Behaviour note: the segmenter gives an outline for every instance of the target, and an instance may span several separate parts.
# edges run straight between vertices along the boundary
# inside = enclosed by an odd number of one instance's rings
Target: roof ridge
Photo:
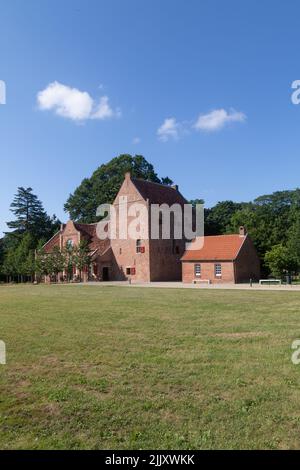
[[[242,238],[247,236],[246,235],[242,236],[238,234],[220,234],[216,235],[202,235],[207,238],[210,237],[217,237],[232,236],[238,237]]]
[[[42,245],[41,249],[42,249],[50,242],[58,235],[60,234],[60,230],[58,230],[49,240]]]
[[[171,186],[173,185],[168,185],[163,183],[153,182],[155,181],[147,180],[142,178],[138,178],[132,177],[131,180],[134,181],[134,180],[136,181],[140,181],[153,184],[161,186],[165,188],[169,188],[173,190],[176,190]]]
[[[81,225],[91,226],[92,225],[97,225],[98,223],[99,222],[89,223],[84,223],[78,222],[74,222],[74,224]]]

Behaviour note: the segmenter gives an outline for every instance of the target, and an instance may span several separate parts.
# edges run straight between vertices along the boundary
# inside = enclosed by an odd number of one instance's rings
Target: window
[[[122,252],[122,248],[119,248],[119,253],[121,256]]]
[[[136,253],[145,253],[145,248],[146,247],[142,246],[142,240],[138,239],[137,241],[136,239]]]
[[[126,270],[126,275],[135,275],[136,273],[136,268],[134,267],[127,267]]]
[[[215,264],[215,277],[221,277],[222,275],[222,269],[221,264]]]
[[[201,275],[201,265],[199,264],[195,264],[195,276],[200,277]]]
[[[66,243],[67,248],[69,248],[73,247],[73,240],[72,239],[68,239]]]

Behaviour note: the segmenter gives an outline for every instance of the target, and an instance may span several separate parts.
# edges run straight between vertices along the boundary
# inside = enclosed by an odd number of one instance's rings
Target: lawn
[[[291,342],[300,336],[300,292],[270,292],[193,289],[164,289],[98,286],[43,286],[0,287],[0,339],[7,343],[7,365],[0,365],[0,449],[189,449],[252,448],[300,448],[300,367],[291,363]]]

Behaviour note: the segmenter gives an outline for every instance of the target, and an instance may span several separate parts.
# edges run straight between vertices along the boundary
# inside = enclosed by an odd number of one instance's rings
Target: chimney
[[[176,191],[178,191],[178,185],[172,185],[171,187]]]
[[[125,176],[125,180],[130,180],[131,178],[131,173],[130,172],[126,172],[124,176]]]
[[[247,230],[246,230],[245,226],[240,226],[239,229],[239,236],[242,237],[246,235],[247,234]]]
[[[64,229],[64,225],[62,222],[60,225],[60,231],[62,232]]]

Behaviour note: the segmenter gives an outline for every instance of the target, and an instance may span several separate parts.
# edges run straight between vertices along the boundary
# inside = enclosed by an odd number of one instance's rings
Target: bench
[[[260,279],[259,282],[260,286],[261,285],[264,283],[268,283],[266,284],[270,285],[274,283],[276,283],[280,285],[282,284],[282,281],[279,279]]]

